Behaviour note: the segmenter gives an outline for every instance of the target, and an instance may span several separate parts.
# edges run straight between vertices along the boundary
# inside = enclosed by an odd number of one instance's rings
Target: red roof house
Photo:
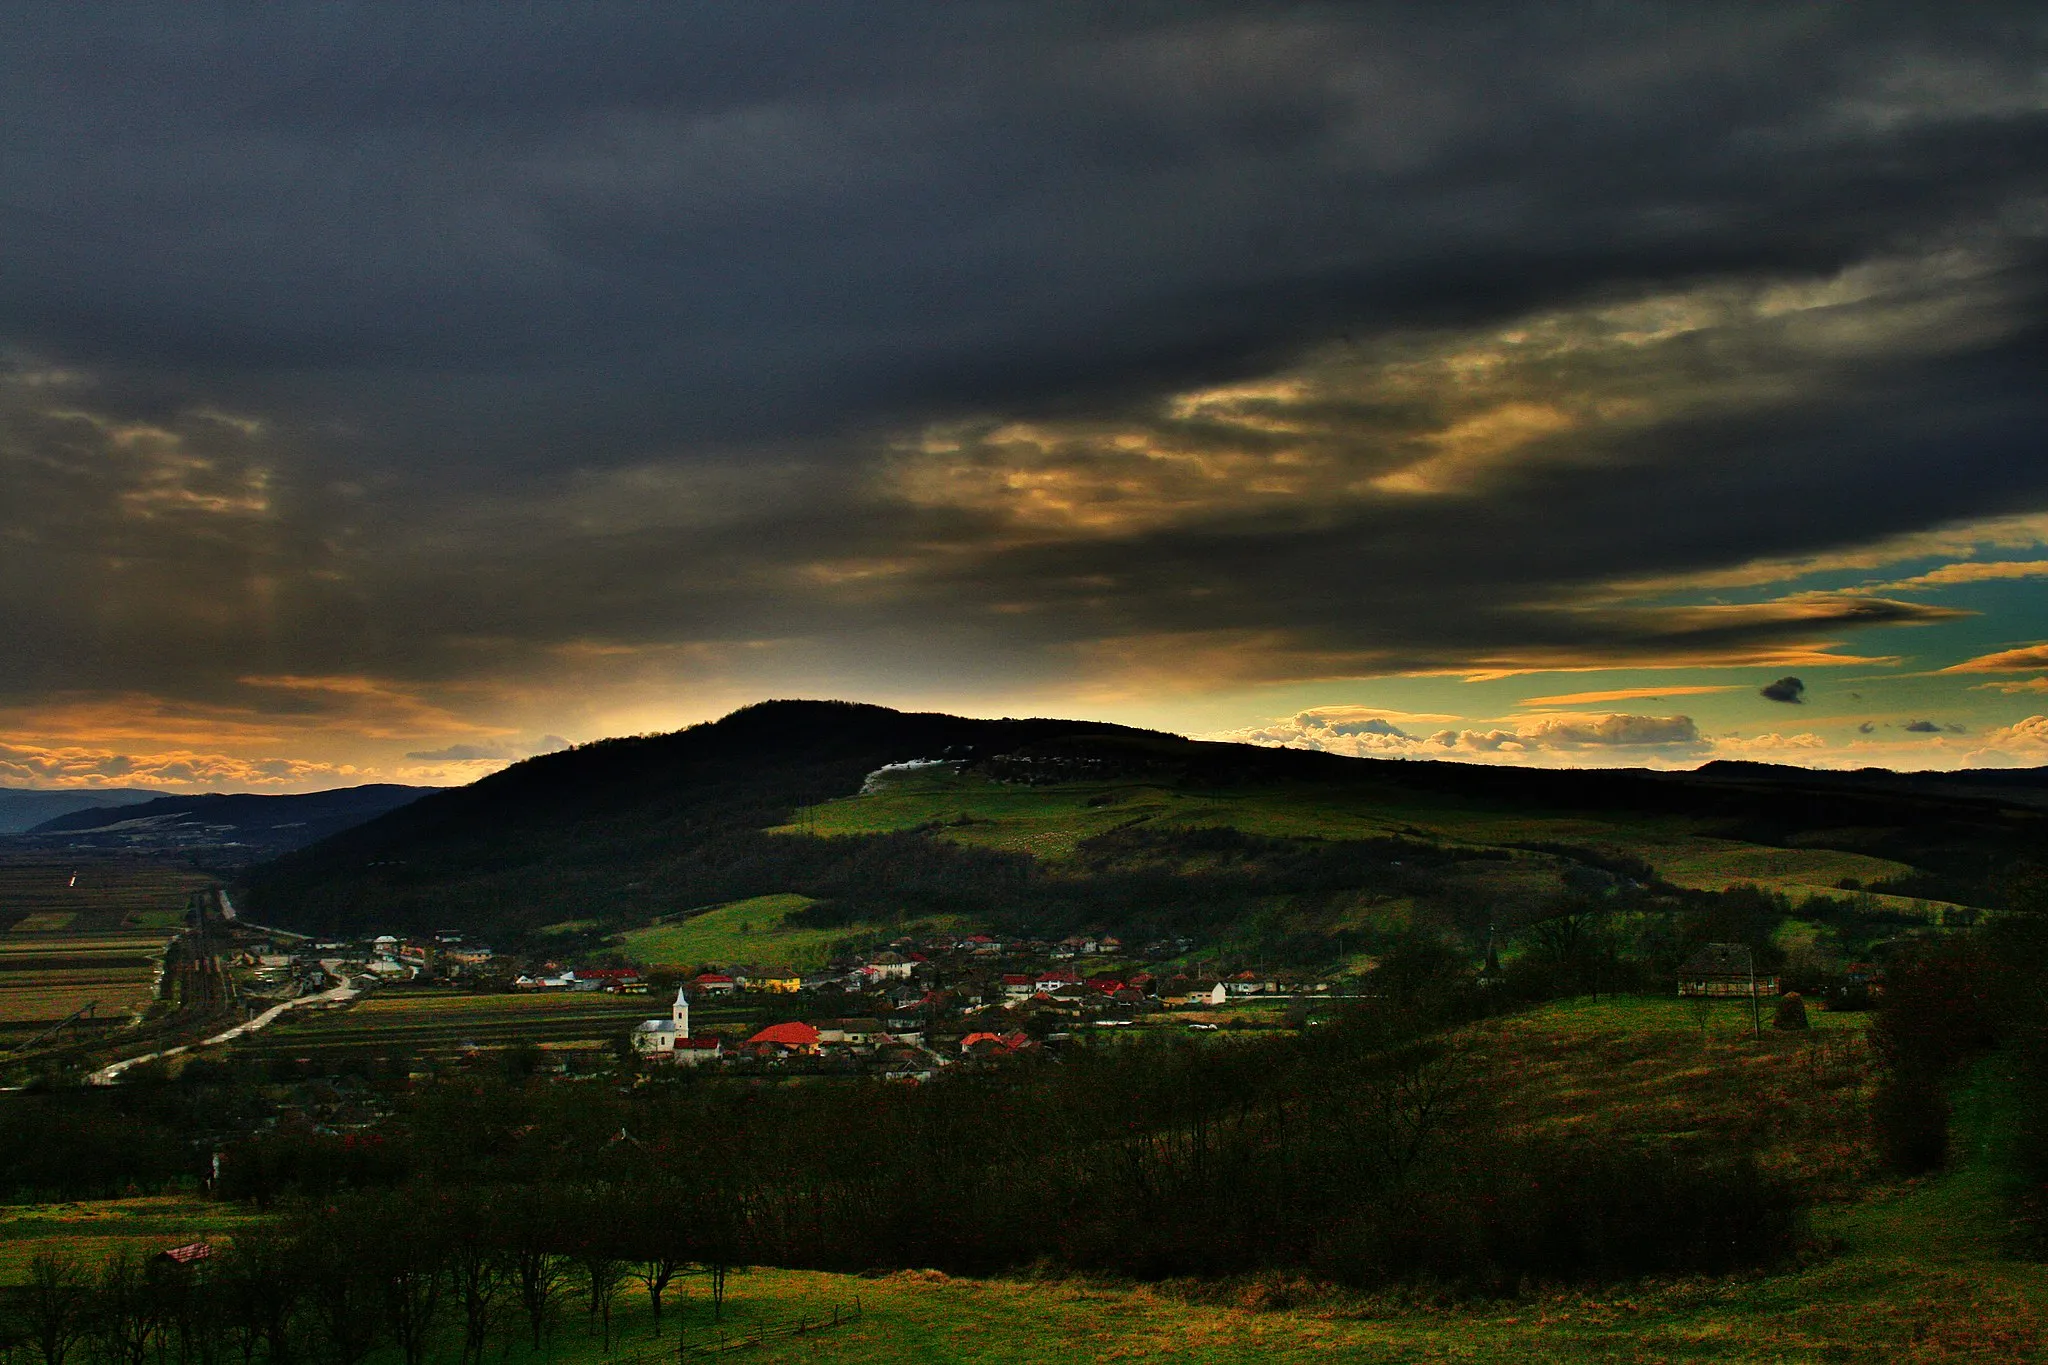
[[[803,1022],[786,1022],[766,1027],[747,1040],[749,1045],[771,1044],[802,1051],[814,1051],[818,1046],[820,1034],[817,1028]]]

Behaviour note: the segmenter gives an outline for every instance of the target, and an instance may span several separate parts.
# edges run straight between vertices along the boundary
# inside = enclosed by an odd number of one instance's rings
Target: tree
[[[372,1210],[374,1221],[390,1234],[380,1240],[375,1269],[381,1282],[384,1317],[407,1365],[421,1365],[431,1332],[438,1317],[450,1275],[446,1217],[407,1218],[405,1208],[394,1198],[379,1199]]]
[[[381,1244],[389,1239],[389,1231],[360,1203],[327,1210],[324,1214],[300,1221],[295,1231],[307,1298],[331,1357],[341,1365],[354,1365],[369,1355],[376,1345],[383,1301],[380,1279]]]
[[[626,1201],[621,1246],[627,1261],[627,1274],[644,1288],[648,1296],[654,1334],[660,1336],[665,1292],[692,1258],[686,1198],[670,1181],[636,1190]]]
[[[75,1262],[50,1252],[40,1252],[30,1260],[28,1281],[19,1297],[15,1315],[27,1339],[32,1343],[44,1365],[62,1365],[70,1351],[91,1330],[91,1298],[89,1277]]]
[[[508,1207],[502,1225],[506,1258],[514,1291],[529,1323],[531,1347],[537,1351],[550,1326],[568,1275],[568,1260],[560,1251],[559,1209],[538,1190],[525,1191]]]
[[[163,1324],[156,1295],[147,1268],[126,1248],[105,1260],[94,1285],[94,1333],[101,1357],[118,1365],[147,1365],[150,1355],[159,1344]]]
[[[473,1200],[457,1208],[450,1218],[449,1263],[451,1286],[461,1308],[464,1332],[463,1361],[481,1363],[507,1274],[507,1261],[493,1242],[492,1209]]]
[[[274,1365],[288,1365],[294,1357],[295,1323],[300,1308],[302,1289],[299,1264],[287,1234],[278,1229],[259,1227],[237,1233],[233,1247],[219,1259],[214,1278],[218,1300],[244,1364],[248,1365],[259,1342],[265,1349],[266,1360]]]

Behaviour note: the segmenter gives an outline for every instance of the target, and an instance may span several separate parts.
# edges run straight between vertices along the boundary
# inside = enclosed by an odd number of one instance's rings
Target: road
[[[361,992],[353,984],[345,984],[313,995],[300,997],[275,1005],[250,1019],[223,1032],[195,1043],[182,1045],[117,1061],[88,1075],[85,1083],[93,1085],[113,1085],[124,1071],[137,1065],[232,1041],[267,1026],[289,1010],[324,1003],[340,1003],[354,998]]]

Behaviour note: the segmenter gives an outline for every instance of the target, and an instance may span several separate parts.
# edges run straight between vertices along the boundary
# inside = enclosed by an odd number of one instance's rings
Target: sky
[[[1248,4],[446,5],[0,5],[0,786],[297,791],[371,781],[464,782],[527,755],[610,735],[672,730],[768,697],[837,697],[975,715],[1062,715],[1373,756],[1584,766],[1690,767],[1716,758],[1910,769],[2048,764],[2048,19],[2042,6]]]

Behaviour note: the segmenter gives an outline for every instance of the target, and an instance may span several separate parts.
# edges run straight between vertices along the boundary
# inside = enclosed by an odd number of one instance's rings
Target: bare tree
[[[94,1285],[94,1335],[101,1358],[119,1365],[145,1365],[159,1342],[163,1323],[148,1270],[130,1250],[122,1249],[103,1263]]]
[[[506,1278],[507,1262],[490,1238],[489,1210],[475,1207],[457,1225],[451,1238],[449,1265],[451,1288],[461,1306],[464,1334],[462,1357],[466,1365],[481,1364]]]
[[[16,1316],[44,1365],[62,1365],[72,1349],[88,1334],[91,1326],[91,1297],[89,1276],[74,1261],[49,1252],[40,1252],[30,1260],[28,1283],[21,1292]]]

